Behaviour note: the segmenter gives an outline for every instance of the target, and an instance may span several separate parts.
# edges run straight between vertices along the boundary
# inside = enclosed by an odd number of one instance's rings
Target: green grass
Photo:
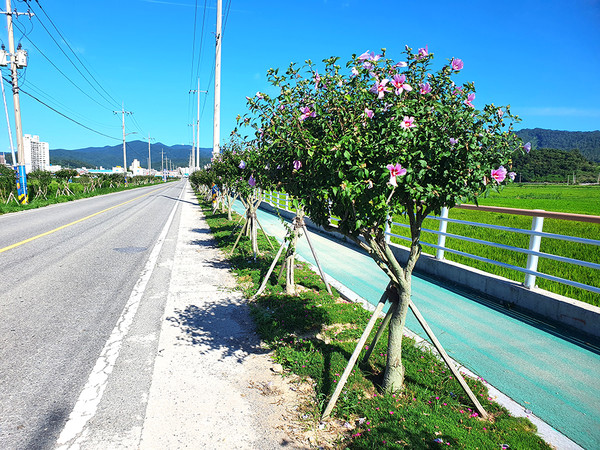
[[[600,215],[600,186],[513,185],[507,188],[499,194],[494,193],[478,202],[482,205],[576,213],[583,214]],[[529,244],[529,235],[494,230],[467,225],[449,223],[446,232],[527,249]],[[559,262],[540,257],[538,268],[540,272],[593,286],[600,287],[600,274],[595,270],[576,265]],[[527,258],[524,254],[463,241],[449,237],[446,242],[446,247],[516,266],[525,268]],[[480,212],[453,208],[448,216],[453,219],[499,225],[530,230],[532,225],[532,217],[507,214]],[[572,243],[553,239],[542,239],[540,251],[595,263],[600,263],[600,247],[592,245]],[[600,224],[551,219],[544,219],[544,232],[594,239],[600,239]],[[535,282],[540,288],[600,307],[600,295],[591,292],[538,277]],[[520,272],[447,252],[444,258],[522,283],[525,275]],[[437,234],[423,232],[421,242],[437,244]],[[422,228],[437,230],[439,226],[439,221],[427,219]],[[408,237],[408,229],[395,226],[391,232]],[[435,249],[424,245],[422,252],[435,255]],[[393,219],[396,223],[407,223],[406,219],[400,216]],[[392,241],[405,246],[407,242],[393,237]]]
[[[467,381],[492,417],[490,421],[481,420],[449,371],[435,355],[418,347],[413,340],[406,338],[403,344],[403,359],[406,369],[406,384],[403,393],[383,395],[379,389],[385,365],[387,335],[384,335],[369,361],[353,370],[333,412],[334,417],[348,422],[353,429],[343,434],[332,447],[326,442],[317,442],[318,447],[363,449],[400,448],[422,449],[448,447],[471,449],[488,449],[513,448],[541,449],[550,447],[535,434],[535,428],[528,420],[511,417],[505,409],[490,401],[486,388],[480,381],[471,379]],[[250,305],[260,338],[274,351],[274,358],[289,372],[314,385],[314,398],[299,411],[299,416],[309,417],[305,426],[317,428],[322,413],[370,316],[361,306],[341,300],[336,293],[329,295],[319,277],[304,264],[298,263],[295,280],[303,287],[298,296],[286,296],[284,287],[276,278],[278,271],[277,266],[264,294]],[[256,291],[274,256],[274,252],[268,248],[264,237],[259,236],[259,247],[265,252],[254,261],[248,239],[242,238],[230,260],[244,294],[250,298]],[[203,211],[218,244],[228,255],[241,227],[236,221],[228,222],[225,214],[213,214],[208,204]]]
[[[18,204],[14,201],[7,203],[0,202],[0,215],[7,213],[16,212],[24,210],[40,208],[53,204],[63,203],[80,199],[92,197],[127,190],[159,184],[162,184],[162,180],[153,184],[134,185],[130,184],[126,187],[122,185],[114,187],[103,187],[90,192],[75,192],[80,190],[75,188],[74,195],[61,195],[57,196],[49,194],[47,200],[40,197],[32,200],[26,205],[22,205]]]
[[[543,209],[549,211],[554,211],[581,214],[600,215],[600,185],[574,186],[551,184],[515,184],[508,186],[499,193],[492,192],[488,197],[478,200],[481,205],[497,206],[528,209]]]

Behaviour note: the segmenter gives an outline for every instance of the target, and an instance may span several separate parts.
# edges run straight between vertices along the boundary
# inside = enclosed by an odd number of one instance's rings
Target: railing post
[[[529,251],[539,252],[541,241],[541,235],[530,234]],[[526,270],[537,271],[539,256],[528,254],[527,261]],[[532,222],[532,231],[537,232],[543,232],[544,217],[534,216]],[[535,287],[536,276],[529,274],[525,274],[524,286],[530,289]],[[536,211],[544,211],[542,210],[533,210]]]
[[[285,195],[285,210],[289,211],[290,210],[289,205],[289,195],[287,192]]]
[[[448,219],[449,214],[449,210],[447,207],[443,207],[441,211],[440,218],[439,230],[440,234],[438,235],[438,239],[437,243],[438,247],[443,247],[437,249],[436,254],[436,259],[440,260],[444,260],[444,252],[443,248],[445,247],[446,241],[446,236],[445,234],[447,230],[447,226],[448,222],[444,219]]]

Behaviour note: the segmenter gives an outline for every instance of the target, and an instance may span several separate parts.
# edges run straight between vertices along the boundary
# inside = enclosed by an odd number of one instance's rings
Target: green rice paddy
[[[499,193],[493,193],[488,197],[480,200],[479,205],[529,209],[542,209],[548,211],[593,215],[600,216],[600,186],[532,185],[517,184],[508,187]],[[446,232],[526,249],[530,243],[528,235],[484,228],[468,225],[449,223]],[[446,242],[446,247],[504,263],[526,268],[527,255],[507,250],[495,248],[482,244],[472,243],[449,237]],[[600,288],[600,274],[598,270],[548,259],[540,258],[538,268],[539,272],[582,283]],[[449,214],[450,218],[466,221],[484,223],[529,230],[532,226],[532,217],[501,213],[491,213],[452,208]],[[600,264],[600,246],[574,243],[555,239],[542,238],[540,251],[547,253]],[[599,240],[600,236],[600,224],[545,218],[544,223],[544,232]],[[536,284],[540,288],[600,307],[600,294],[537,277]],[[444,258],[522,283],[525,275],[521,272],[446,252]],[[437,235],[423,231],[421,238],[422,243],[437,243]],[[440,222],[429,218],[423,225],[424,229],[438,230]],[[408,230],[402,227],[394,226],[392,232],[399,235],[408,236]],[[423,253],[435,254],[436,250],[423,244]],[[397,216],[394,221],[400,223],[408,223],[403,216]],[[393,237],[392,241],[405,245],[405,241]]]

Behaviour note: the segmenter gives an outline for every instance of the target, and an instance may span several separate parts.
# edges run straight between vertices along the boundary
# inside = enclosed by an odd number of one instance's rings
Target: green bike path
[[[549,325],[513,312],[509,312],[478,296],[441,286],[430,280],[415,276],[413,280],[412,295],[413,300],[450,356],[521,405],[526,413],[532,413],[585,449],[600,449],[600,348],[567,335]],[[388,278],[366,254],[337,240],[328,238],[318,233],[310,232],[311,240],[325,273],[372,304],[376,304],[388,283]],[[257,217],[267,233],[282,241],[286,231],[279,217],[260,210]],[[314,265],[314,260],[306,239],[302,237],[298,240],[297,253]],[[407,328],[426,339],[425,333],[409,311]],[[234,209],[242,215],[243,209],[237,201]]]

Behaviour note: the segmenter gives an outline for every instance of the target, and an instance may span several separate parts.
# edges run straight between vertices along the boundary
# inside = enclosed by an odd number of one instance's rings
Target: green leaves
[[[255,130],[256,140],[239,145],[252,147],[253,160],[247,161],[255,177],[259,186],[276,186],[298,200],[310,217],[319,225],[328,226],[330,216],[340,217],[339,229],[352,235],[378,229],[390,212],[403,212],[414,217],[418,211],[439,211],[442,206],[454,206],[457,202],[475,198],[495,183],[490,181],[490,171],[508,163],[514,150],[521,147],[512,130],[513,117],[508,107],[482,106],[469,95],[475,92],[474,83],[458,86],[453,80],[455,73],[447,65],[438,71],[431,71],[432,52],[422,58],[408,49],[399,61],[408,62],[408,67],[385,57],[350,58],[342,71],[337,57],[326,58],[320,66],[308,59],[304,68],[291,64],[282,75],[277,68],[268,71],[269,82],[278,89],[279,95],[255,97],[249,102],[250,112],[243,121]],[[221,176],[240,189],[247,189],[247,176],[241,178],[234,160]],[[385,167],[397,164],[408,170],[405,175],[395,177],[397,188],[390,185],[390,171]],[[411,89],[398,90],[392,87],[395,75],[404,76]]]

